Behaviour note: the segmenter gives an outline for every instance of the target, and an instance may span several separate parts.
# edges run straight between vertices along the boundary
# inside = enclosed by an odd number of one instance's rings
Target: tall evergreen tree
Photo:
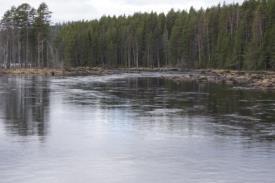
[[[210,8],[197,10],[191,7],[189,11],[174,11],[173,9],[166,14],[162,13],[136,13],[131,16],[122,16],[116,17],[104,16],[98,20],[72,22],[56,25],[50,25],[51,12],[44,2],[36,9],[25,3],[17,7],[13,7],[5,13],[1,21],[0,40],[0,61],[2,67],[36,67],[63,66],[68,67],[89,66],[132,67],[156,67],[169,66],[187,68],[211,68],[244,69],[256,70],[261,69],[275,69],[275,0],[247,0],[242,4],[220,4]]]

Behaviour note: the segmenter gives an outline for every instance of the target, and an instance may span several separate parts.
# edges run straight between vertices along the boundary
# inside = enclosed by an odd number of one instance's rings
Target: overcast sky
[[[132,14],[135,12],[148,12],[152,11],[161,12],[168,12],[171,8],[178,9],[188,9],[192,6],[196,8],[213,6],[224,2],[229,3],[236,2],[240,3],[244,0],[28,0],[24,1],[20,0],[0,0],[0,12],[2,17],[3,13],[13,5],[18,5],[24,2],[28,3],[36,7],[42,2],[48,3],[50,9],[53,13],[52,18],[53,22],[62,22],[66,21],[88,19],[88,20],[98,18],[104,15],[121,15],[125,14],[127,15]]]

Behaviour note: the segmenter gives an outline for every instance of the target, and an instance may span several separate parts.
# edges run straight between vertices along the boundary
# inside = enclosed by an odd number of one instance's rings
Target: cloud
[[[53,22],[60,22],[76,20],[83,20],[81,19],[89,20],[99,18],[103,15],[121,15],[125,14],[127,15],[132,14],[135,12],[148,12],[152,11],[159,12],[168,12],[171,8],[178,9],[188,9],[192,6],[196,8],[213,6],[224,2],[220,0],[41,0],[48,4],[50,9],[53,13]],[[18,5],[22,3],[22,0],[0,0],[0,13],[2,14],[13,5]],[[37,0],[30,0],[26,1],[33,6],[36,7],[42,2]],[[244,0],[225,0],[226,3],[236,2],[240,3]]]

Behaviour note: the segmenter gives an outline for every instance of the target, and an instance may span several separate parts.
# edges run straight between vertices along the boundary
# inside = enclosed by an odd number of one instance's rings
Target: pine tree
[[[36,35],[37,56],[38,68],[39,67],[44,67],[48,66],[48,45],[49,45],[47,40],[48,40],[50,24],[51,13],[48,8],[47,4],[43,3],[41,4],[40,4],[37,10],[37,15],[35,18],[34,27]]]

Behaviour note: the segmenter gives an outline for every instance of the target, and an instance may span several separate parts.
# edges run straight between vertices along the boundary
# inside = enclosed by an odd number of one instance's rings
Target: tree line
[[[248,0],[241,4],[222,4],[209,8],[196,10],[192,8],[188,11],[178,11],[172,10],[167,13],[136,13],[130,16],[104,16],[97,20],[72,22],[53,26],[49,26],[48,18],[43,20],[37,28],[37,23],[31,23],[29,28],[23,26],[1,29],[1,34],[13,34],[17,32],[21,37],[15,47],[11,46],[16,36],[4,36],[4,43],[1,37],[1,51],[0,55],[6,63],[30,63],[26,65],[43,67],[62,65],[66,67],[89,66],[129,67],[165,67],[169,66],[187,68],[213,68],[259,70],[270,70],[275,69],[275,0]],[[34,22],[38,20],[39,14],[35,13]],[[13,52],[9,53],[9,46],[14,48]],[[49,19],[50,13],[47,8],[46,14]],[[30,36],[28,42],[26,34]],[[32,32],[27,33],[27,28]]]
[[[2,20],[1,18],[0,45],[0,60],[1,66],[5,68],[18,67],[45,67],[49,66],[52,55],[50,52],[51,46],[49,42],[50,40],[49,34],[50,30],[50,23],[51,13],[45,3],[40,4],[40,6],[36,9],[32,7],[27,3],[23,3],[17,7],[14,6],[10,9],[4,13]]]

